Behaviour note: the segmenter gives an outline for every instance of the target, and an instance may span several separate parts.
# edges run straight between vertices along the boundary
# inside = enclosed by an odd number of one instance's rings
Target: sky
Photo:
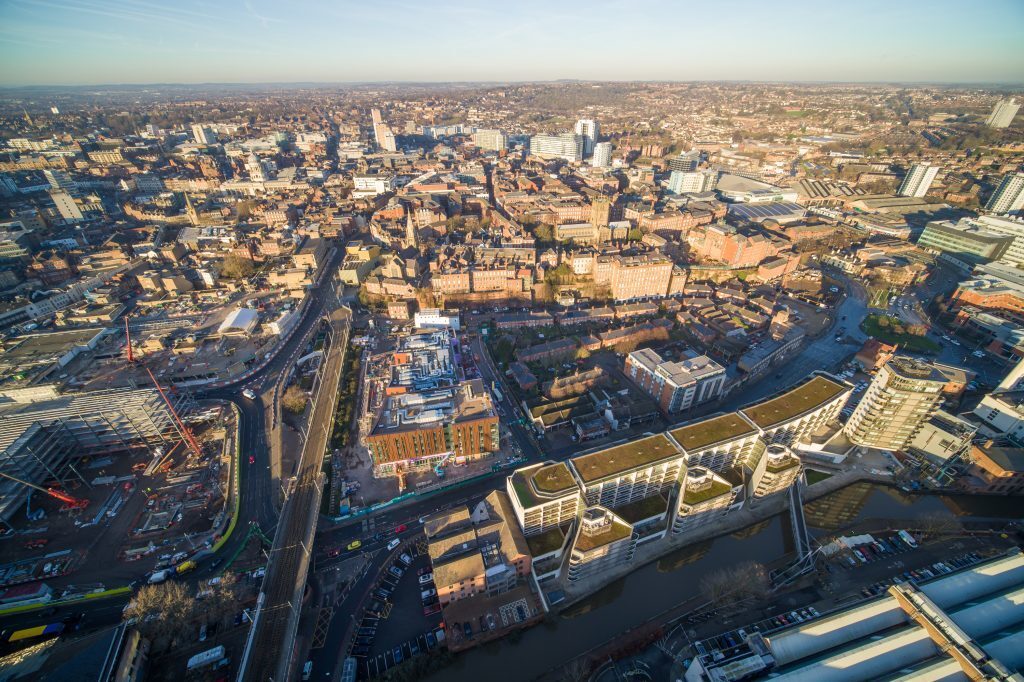
[[[1024,0],[427,0],[0,0],[0,85],[77,85],[129,83],[452,81],[627,80],[723,80],[989,83],[1024,84]]]

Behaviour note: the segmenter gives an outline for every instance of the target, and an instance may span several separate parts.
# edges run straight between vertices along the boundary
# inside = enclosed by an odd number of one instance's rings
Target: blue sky
[[[1024,83],[1024,0],[844,0],[653,0],[501,0],[129,0],[0,0],[0,85],[184,82],[547,80],[566,78],[610,80],[818,80]]]

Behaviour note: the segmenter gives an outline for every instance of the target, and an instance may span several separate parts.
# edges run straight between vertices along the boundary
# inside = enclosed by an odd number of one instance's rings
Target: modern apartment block
[[[451,457],[457,460],[476,459],[499,448],[499,425],[490,394],[480,380],[476,379],[456,386],[444,387],[418,392],[406,392],[388,396],[372,432],[365,440],[373,460],[375,476],[396,475],[404,470],[433,466]]]
[[[630,353],[625,360],[625,373],[655,400],[663,411],[670,414],[687,410],[693,406],[714,400],[722,395],[726,379],[725,368],[707,356],[693,354],[682,360],[674,362],[664,361],[653,349],[642,349]]]
[[[992,112],[986,122],[989,127],[998,128],[1006,128],[1010,126],[1020,107],[1015,98],[998,101],[994,106]]]
[[[678,498],[675,516],[672,525],[672,533],[677,534],[692,531],[725,515],[732,509],[737,490],[727,480],[708,469],[696,467],[688,470],[683,478]]]
[[[809,439],[814,433],[836,419],[853,388],[822,371],[816,371],[795,387],[741,410],[740,414],[762,430],[764,440],[769,443],[791,444]]]
[[[995,214],[1015,214],[1024,209],[1024,173],[1017,172],[1005,175],[985,205],[985,210]]]
[[[521,529],[526,536],[536,535],[571,522],[577,517],[581,503],[581,493],[578,483],[564,462],[548,462],[516,470],[506,481],[506,488]]]
[[[654,495],[670,488],[679,477],[683,464],[683,453],[662,433],[635,441],[571,459],[568,464],[582,486],[585,503],[589,505],[600,505],[613,508]]]
[[[743,464],[755,453],[760,442],[760,430],[740,414],[734,412],[703,419],[671,430],[668,435],[685,451],[685,462],[688,467],[700,467],[707,468],[719,473],[736,469]]]
[[[606,570],[613,566],[630,561],[633,556],[636,544],[636,539],[632,525],[608,509],[600,506],[593,506],[584,510],[581,516],[580,525],[572,546],[568,568],[568,577],[571,582]]]
[[[599,142],[594,145],[593,156],[591,162],[592,167],[599,168],[606,168],[611,165],[612,153],[612,142]]]
[[[705,171],[672,171],[668,183],[668,190],[676,194],[693,193],[700,193],[713,190],[717,184],[718,176],[717,171],[703,170]]]
[[[496,151],[501,151],[507,149],[507,137],[504,131],[497,129],[478,129],[472,136],[474,145],[480,149]]]
[[[940,167],[925,163],[916,163],[911,166],[897,192],[898,196],[915,197],[922,197],[926,195],[939,171]]]
[[[597,121],[592,119],[579,119],[575,125],[575,133],[583,139],[583,157],[589,157],[592,155],[599,136],[599,126]]]
[[[583,157],[584,139],[581,135],[570,133],[564,133],[556,135],[539,134],[530,138],[530,154],[543,158],[561,158],[567,161],[581,161]]]
[[[881,368],[865,391],[862,399],[851,415],[844,430],[849,440],[861,446],[891,450],[900,450],[906,447],[920,428],[932,415],[941,403],[947,378],[930,363],[907,357],[896,357]]]
[[[802,462],[788,447],[778,444],[772,444],[766,448],[754,466],[751,477],[752,497],[756,499],[768,496],[787,489],[795,482],[802,472]]]

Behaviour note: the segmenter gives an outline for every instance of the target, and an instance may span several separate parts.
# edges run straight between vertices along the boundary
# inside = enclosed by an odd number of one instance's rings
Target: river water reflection
[[[788,515],[778,515],[732,534],[680,549],[614,582],[547,622],[522,633],[517,640],[508,638],[479,647],[457,657],[455,663],[429,679],[453,681],[521,682],[539,675],[626,630],[644,624],[671,607],[697,595],[702,576],[744,560],[770,563],[789,553],[792,547]],[[1019,498],[988,498],[961,496],[912,495],[887,487],[860,482],[804,505],[810,531],[819,537],[855,523],[877,519],[911,520],[936,515],[982,518],[1024,518],[1024,507]]]

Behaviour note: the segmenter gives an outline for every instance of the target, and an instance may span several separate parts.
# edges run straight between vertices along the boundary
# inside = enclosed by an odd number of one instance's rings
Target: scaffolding
[[[71,476],[84,481],[75,468],[75,462],[81,457],[130,451],[140,447],[168,446],[179,439],[175,421],[168,406],[155,389],[113,389],[73,394],[49,400],[0,406],[0,471],[37,485],[53,480],[65,485]],[[0,521],[7,522],[28,496],[29,488],[6,478],[0,485]],[[175,411],[185,415],[195,406],[187,394],[168,396]]]

